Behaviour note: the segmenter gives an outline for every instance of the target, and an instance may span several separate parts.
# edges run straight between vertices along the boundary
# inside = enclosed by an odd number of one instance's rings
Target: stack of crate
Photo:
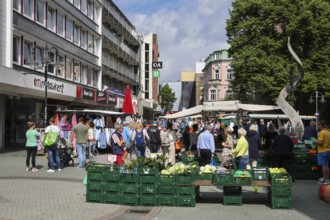
[[[196,203],[196,187],[194,186],[177,186],[176,189],[176,206],[181,207],[195,207]]]
[[[140,178],[140,192],[139,196],[140,200],[140,205],[145,206],[157,206],[158,204],[158,175],[154,172],[150,172],[152,173],[145,174],[143,173],[139,174]]]
[[[176,206],[176,187],[175,175],[164,175],[160,174],[158,178],[158,205],[163,206]]]
[[[242,187],[240,186],[223,186],[223,205],[232,205],[241,206],[242,204]]]
[[[308,154],[306,150],[303,151],[295,149],[294,152],[295,157],[289,167],[289,172],[297,179],[317,179],[321,177],[322,175],[322,170],[318,167],[316,154]]]
[[[268,187],[268,197],[270,200],[272,209],[292,209],[292,188],[291,190],[292,184],[292,179],[290,175],[288,174],[272,174],[271,173],[270,178],[271,187]]]
[[[88,171],[87,180],[86,197],[86,201],[88,202],[103,203],[104,201],[104,199],[103,194],[104,196],[103,189],[104,183],[103,174],[104,170],[102,169],[93,169],[95,170]]]
[[[115,204],[122,204],[122,182],[121,180],[122,178],[118,170],[111,172],[108,170],[103,172],[103,184],[104,182],[103,189],[104,199],[104,203]],[[86,174],[89,175],[89,174],[90,173]]]

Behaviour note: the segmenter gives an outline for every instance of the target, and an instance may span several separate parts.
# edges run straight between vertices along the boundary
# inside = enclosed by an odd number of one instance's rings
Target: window
[[[35,59],[37,64],[38,64],[38,66],[42,64],[43,50],[41,47],[36,47],[35,51],[36,55]]]
[[[77,62],[75,62],[74,65],[73,73],[74,81],[79,82],[80,82],[80,64]]]
[[[54,9],[53,9],[49,7],[48,6],[47,15],[47,28],[50,30],[55,31],[55,13]]]
[[[146,43],[145,46],[145,50],[148,51],[149,51],[149,44]]]
[[[98,46],[97,48],[98,42],[98,38],[97,40],[94,36],[94,42],[93,49],[94,47],[93,52],[95,54],[97,54],[97,50]]]
[[[64,16],[60,14],[57,14],[57,33],[62,36],[64,36]]]
[[[77,25],[75,25],[74,28],[74,43],[78,45],[79,45],[80,41],[80,27]]]
[[[81,65],[81,83],[86,85],[87,83],[87,66],[85,65]]]
[[[147,78],[145,81],[145,91],[149,91],[149,80]]]
[[[18,63],[20,62],[20,38],[16,36],[14,36],[13,39],[13,62]]]
[[[93,35],[89,33],[88,34],[88,51],[91,53],[93,53]]]
[[[215,79],[218,80],[219,80],[220,76],[219,75],[219,69],[216,69],[215,72]]]
[[[72,80],[72,59],[71,59],[67,57],[66,60],[66,70],[65,72],[67,81],[68,80]]]
[[[45,24],[45,3],[43,1],[39,0],[37,2],[37,22],[38,22],[43,25]]]
[[[27,0],[23,1],[23,14],[31,18],[32,18],[33,6],[33,4],[34,0]]]
[[[86,14],[87,10],[87,0],[81,0],[81,12],[85,14]]]
[[[79,10],[80,8],[80,0],[75,0],[73,1],[75,8],[76,6]]]
[[[148,63],[149,63],[149,52],[145,52],[145,62]]]
[[[47,65],[48,69],[48,71],[47,69],[48,73],[54,75],[55,73],[54,65],[55,61],[55,53],[50,51],[48,51],[48,55],[50,59],[50,61],[51,63]]]
[[[233,76],[232,69],[229,69],[228,67],[227,72],[227,80],[232,80]]]
[[[86,40],[87,32],[85,31],[81,31],[81,47],[84,49],[86,49]]]
[[[14,0],[13,3],[13,8],[18,11],[20,10],[20,6],[21,0]]]
[[[93,86],[92,85],[93,73],[93,69],[92,68],[88,68],[87,77],[87,85]]]
[[[32,43],[28,42],[29,41],[24,41],[24,46],[23,51],[24,49],[23,53],[24,51],[24,59],[23,64],[25,65],[29,65],[31,60],[32,48]]]
[[[73,29],[73,25],[71,21],[67,19],[66,20],[66,39],[70,41],[72,41],[72,36],[73,34],[72,35],[73,30],[71,29]]]
[[[93,1],[89,0],[88,0],[88,4],[87,7],[88,13],[87,14],[90,19],[93,20],[94,16],[93,14],[94,10],[94,5]]]
[[[210,89],[210,101],[215,101],[216,99],[216,90],[212,89],[211,91]]]
[[[57,76],[63,78],[64,78],[64,66],[60,66],[62,67],[57,67]],[[58,58],[58,62],[62,63],[63,65],[64,61],[64,57],[59,55]]]
[[[99,71],[95,70],[94,69],[93,80],[93,86],[96,87],[97,87],[98,81]]]

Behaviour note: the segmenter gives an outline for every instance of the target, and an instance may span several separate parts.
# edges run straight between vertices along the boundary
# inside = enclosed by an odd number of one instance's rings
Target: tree
[[[323,91],[326,96],[330,97],[330,43],[330,1],[328,0],[237,0],[233,2],[230,17],[227,21],[227,29],[228,42],[230,45],[229,53],[233,58],[231,65],[234,69],[235,73],[235,78],[232,82],[232,86],[235,94],[240,100],[247,101],[253,99],[256,94],[263,98],[265,103],[272,101],[277,97],[281,89],[289,84],[290,76],[290,69],[295,68],[295,75],[297,75],[298,71],[294,60],[287,49],[287,40],[290,35],[292,47],[301,60],[305,71],[303,80],[294,91],[304,93],[309,93],[316,90]]]
[[[161,91],[162,99],[161,106],[164,110],[165,113],[173,109],[173,105],[177,98],[175,98],[175,94],[172,90],[167,83],[162,87],[162,93]]]

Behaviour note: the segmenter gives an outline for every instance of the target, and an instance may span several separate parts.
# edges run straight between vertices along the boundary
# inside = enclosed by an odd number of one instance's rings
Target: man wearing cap
[[[148,129],[148,131],[147,131],[150,138],[150,149],[151,153],[157,153],[161,145],[160,131],[158,127],[158,122],[156,121],[154,121],[152,125]]]
[[[199,155],[200,159],[199,162],[200,166],[204,166],[208,164],[210,164],[211,158],[214,155],[215,151],[215,143],[213,134],[211,133],[213,129],[213,127],[212,125],[208,125],[205,130],[205,131],[200,134],[198,138],[197,145],[198,157]]]
[[[112,134],[111,139],[111,149],[113,154],[117,155],[117,161],[116,159],[117,164],[124,164],[123,156],[125,152],[123,149],[124,148],[126,143],[122,135],[123,130],[123,126],[120,124],[115,124],[115,127],[116,131]]]

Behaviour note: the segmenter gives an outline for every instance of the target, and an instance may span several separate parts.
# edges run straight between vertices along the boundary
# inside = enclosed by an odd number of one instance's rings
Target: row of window
[[[225,79],[230,80],[234,79],[233,78],[233,73],[232,69],[227,69],[227,78]],[[220,73],[219,69],[216,69],[215,72],[215,78],[216,80],[220,80]]]
[[[217,97],[216,89],[210,89],[209,92],[209,99],[210,101],[214,101],[218,100]],[[232,90],[231,89],[227,89],[226,91],[226,95],[228,95],[232,94]],[[220,91],[218,94],[220,100]]]
[[[67,55],[58,53],[56,57],[55,51],[49,51],[48,55],[51,61],[51,63],[46,66],[47,67],[42,66],[42,62],[45,50],[42,46],[38,45],[34,42],[28,40],[23,37],[17,36],[13,36],[13,63],[17,65],[23,66],[27,68],[34,69],[43,73],[46,67],[47,69],[48,74],[56,76],[60,78],[90,86],[97,87],[100,71],[89,66],[85,63],[75,59]],[[63,63],[63,67],[56,67],[53,65],[57,62]],[[36,67],[32,66],[35,60]]]
[[[44,0],[24,0],[22,5],[21,0],[14,0],[13,6],[16,11],[31,19],[40,25],[44,27],[69,41],[93,54],[97,54],[100,44],[100,40],[92,34],[78,25],[73,21],[69,19],[65,15],[61,14],[56,10],[52,8],[47,5]],[[95,3],[91,2],[91,8],[94,8],[94,4]],[[85,2],[88,0],[79,0],[79,2]],[[84,4],[80,4],[80,8],[81,6]]]

